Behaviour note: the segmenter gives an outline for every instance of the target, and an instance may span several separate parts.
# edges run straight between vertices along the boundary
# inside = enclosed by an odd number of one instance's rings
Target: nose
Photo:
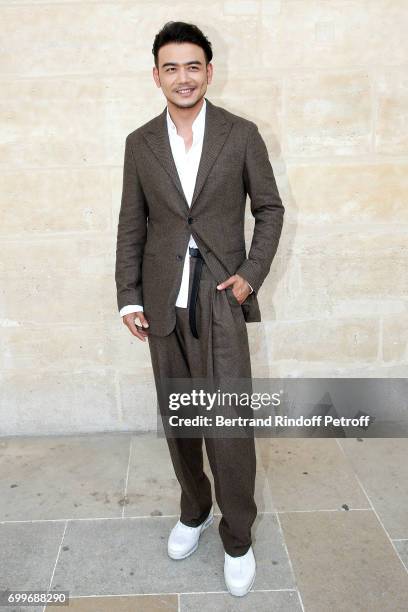
[[[179,77],[182,84],[188,83],[189,79],[188,72],[188,67],[180,67]]]

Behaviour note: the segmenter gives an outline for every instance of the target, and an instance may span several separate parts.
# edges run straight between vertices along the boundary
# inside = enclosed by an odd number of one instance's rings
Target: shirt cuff
[[[122,317],[127,314],[136,312],[143,311],[143,306],[141,305],[129,305],[122,307],[119,312],[119,315]]]

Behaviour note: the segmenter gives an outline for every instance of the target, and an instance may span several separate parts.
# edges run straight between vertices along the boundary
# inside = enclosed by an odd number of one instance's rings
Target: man
[[[167,105],[163,112],[128,135],[125,150],[122,199],[118,227],[115,274],[119,312],[130,332],[142,341],[148,340],[157,391],[163,378],[252,377],[246,323],[261,320],[257,294],[268,273],[280,239],[284,212],[265,144],[255,124],[211,103],[205,95],[213,74],[211,43],[195,25],[169,21],[156,36],[153,47],[154,60],[153,79],[166,98]],[[224,547],[224,575],[228,590],[234,595],[244,596],[253,585],[256,569],[250,530],[258,512],[254,499],[256,464],[254,435],[237,437],[204,436],[207,454],[214,478],[216,498],[222,514],[219,531]],[[203,470],[202,436],[191,438],[167,436],[170,455],[181,489],[181,516],[168,538],[168,555],[174,559],[185,559],[197,549],[200,533],[213,522],[211,483]],[[255,224],[250,250],[246,258],[244,234],[245,206],[248,193]]]

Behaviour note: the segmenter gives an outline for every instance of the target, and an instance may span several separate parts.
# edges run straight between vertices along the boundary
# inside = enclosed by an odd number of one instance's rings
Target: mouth
[[[196,89],[193,87],[191,88],[183,88],[176,90],[176,94],[177,93],[183,97],[187,97]]]

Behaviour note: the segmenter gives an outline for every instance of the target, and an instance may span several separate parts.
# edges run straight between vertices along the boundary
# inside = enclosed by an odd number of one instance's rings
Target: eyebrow
[[[162,68],[168,67],[169,66],[188,65],[197,64],[202,65],[202,62],[198,60],[193,60],[186,62],[183,64],[179,64],[175,62],[167,62],[163,64],[162,63]]]

